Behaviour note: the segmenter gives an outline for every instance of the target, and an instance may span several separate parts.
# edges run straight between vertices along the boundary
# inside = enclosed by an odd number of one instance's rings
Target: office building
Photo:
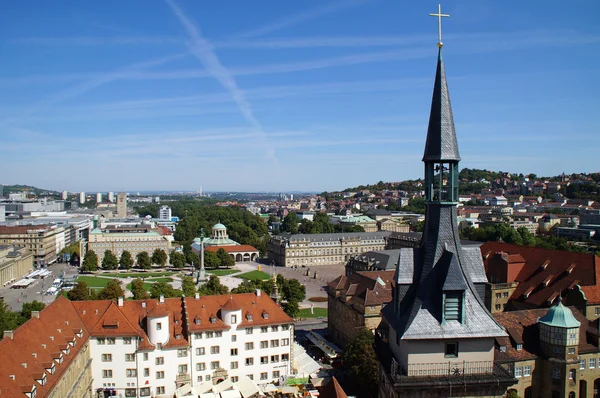
[[[172,209],[168,206],[164,205],[159,208],[159,216],[158,218],[162,220],[171,220],[172,213],[171,210]]]
[[[58,253],[65,247],[65,228],[61,226],[51,225],[32,225],[30,226],[0,226],[0,245],[13,245],[17,247],[24,248],[33,254],[33,262],[36,267],[42,266],[46,266],[56,261]]]
[[[117,218],[126,218],[127,216],[127,193],[119,193],[117,196]]]

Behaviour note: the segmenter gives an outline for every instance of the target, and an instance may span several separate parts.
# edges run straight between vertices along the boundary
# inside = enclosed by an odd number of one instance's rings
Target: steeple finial
[[[441,9],[441,4],[438,4],[438,12],[437,14],[433,13],[430,13],[430,16],[433,16],[438,17],[438,38],[439,38],[437,46],[441,49],[443,45],[442,38],[442,17],[450,17],[450,15],[448,14],[442,14]]]

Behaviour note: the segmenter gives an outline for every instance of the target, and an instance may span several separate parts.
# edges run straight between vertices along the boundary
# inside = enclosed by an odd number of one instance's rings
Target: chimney
[[[146,308],[146,302],[142,302],[141,304],[142,308]]]
[[[97,310],[96,308],[95,313],[98,314],[98,309]]]
[[[4,338],[10,338],[11,340],[14,339],[14,332],[12,331],[4,331]]]
[[[40,319],[40,312],[38,311],[31,311],[31,319],[36,318]]]
[[[122,297],[118,297],[118,305],[119,307],[123,307],[123,302],[124,298]]]
[[[256,289],[256,296],[259,297],[261,296],[261,291],[260,289]]]
[[[160,295],[159,299],[159,303],[163,304],[164,302],[164,295]]]
[[[197,301],[200,297],[200,294],[199,293],[195,293],[195,298]]]

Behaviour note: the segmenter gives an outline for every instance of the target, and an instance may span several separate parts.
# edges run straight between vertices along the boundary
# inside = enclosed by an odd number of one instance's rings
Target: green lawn
[[[77,282],[83,282],[87,283],[88,287],[93,288],[103,288],[113,279],[111,278],[103,278],[92,276],[80,276],[77,278]]]
[[[298,317],[306,318],[327,317],[328,312],[326,308],[319,308],[315,307],[314,310],[314,314],[311,314],[311,312],[310,308],[301,309],[299,313]]]
[[[270,275],[264,272],[260,271],[252,271],[238,275],[236,275],[236,277],[244,279],[253,280],[266,280],[270,279]]]
[[[122,278],[142,278],[161,277],[172,276],[176,272],[141,272],[137,273],[133,272],[134,273],[102,273],[101,276],[106,276]]]
[[[154,278],[146,278],[145,281],[150,282],[172,282],[173,280],[172,278],[166,277],[158,277]]]
[[[215,269],[213,270],[207,270],[206,273],[208,274],[212,274],[218,276],[224,276],[233,274],[239,272],[239,270],[237,269]]]

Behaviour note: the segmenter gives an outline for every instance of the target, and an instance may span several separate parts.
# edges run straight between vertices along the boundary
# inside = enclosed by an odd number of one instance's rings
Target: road
[[[0,296],[4,297],[4,302],[8,305],[10,310],[15,311],[20,311],[24,302],[31,302],[35,300],[48,304],[55,300],[56,296],[43,294],[51,287],[53,280],[62,274],[65,277],[73,276],[78,274],[78,268],[62,263],[49,265],[48,269],[52,271],[52,275],[44,279],[38,280],[27,288],[25,289],[12,289],[8,286],[0,289]]]

